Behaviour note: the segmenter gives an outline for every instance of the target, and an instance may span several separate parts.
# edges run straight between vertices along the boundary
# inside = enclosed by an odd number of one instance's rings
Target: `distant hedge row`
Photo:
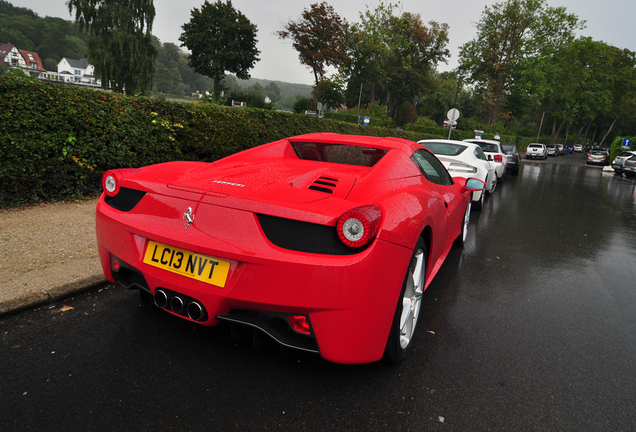
[[[206,104],[172,102],[145,97],[135,98],[112,93],[16,77],[0,76],[0,207],[36,202],[93,196],[101,192],[101,175],[110,168],[138,167],[167,161],[182,160],[212,161],[249,148],[290,136],[313,132],[332,132],[350,134],[400,137],[413,140],[446,137],[448,131],[441,128],[409,128],[405,131],[361,125],[288,113],[246,108],[229,108]],[[521,151],[525,149],[532,138],[504,137],[502,141],[515,143]],[[452,139],[472,138],[474,134],[453,130]],[[612,146],[612,157],[622,150],[618,137]],[[493,138],[487,134],[483,138]]]
[[[313,132],[331,132],[362,135],[393,136],[416,140],[427,136],[395,130],[364,126],[296,114],[245,108],[229,108],[206,104],[172,102],[143,97],[136,98],[113,93],[43,82],[26,78],[0,77],[0,206],[91,196],[100,192],[102,174],[108,169],[122,167],[136,167],[174,160],[212,161],[249,148],[290,136]]]

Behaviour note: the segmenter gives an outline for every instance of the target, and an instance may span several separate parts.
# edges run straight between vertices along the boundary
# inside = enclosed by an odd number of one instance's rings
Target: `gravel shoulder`
[[[95,213],[97,202],[96,198],[92,200],[49,203],[23,208],[0,209],[0,315],[56,300],[72,293],[106,282],[103,276],[97,250],[95,234]]]

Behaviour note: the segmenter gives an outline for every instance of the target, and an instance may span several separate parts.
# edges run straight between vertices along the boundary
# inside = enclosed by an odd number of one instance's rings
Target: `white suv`
[[[527,146],[526,153],[526,159],[534,158],[547,159],[547,147],[543,144],[533,143]]]

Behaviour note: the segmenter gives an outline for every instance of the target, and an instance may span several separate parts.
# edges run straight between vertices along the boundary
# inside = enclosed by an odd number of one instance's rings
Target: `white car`
[[[547,159],[548,153],[547,147],[543,144],[537,143],[532,143],[527,146],[526,152],[526,159],[536,158],[543,159]]]
[[[581,144],[575,144],[573,147],[574,152],[583,152],[583,145]]]
[[[498,180],[502,180],[506,172],[507,162],[507,156],[502,146],[501,142],[494,140],[472,139],[467,139],[463,141],[479,145],[486,154],[489,161],[492,161],[493,163]]]
[[[428,140],[421,140],[417,142],[425,147],[434,154],[442,163],[453,177],[467,178],[472,177],[483,181],[486,185],[486,190],[473,193],[473,201],[472,208],[476,210],[481,210],[484,201],[485,193],[493,193],[497,185],[497,177],[493,163],[489,162],[483,150],[479,145],[467,142],[441,139],[432,139]]]

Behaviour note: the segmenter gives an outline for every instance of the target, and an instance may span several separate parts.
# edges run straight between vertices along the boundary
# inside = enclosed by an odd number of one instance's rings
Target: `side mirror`
[[[465,186],[468,191],[480,191],[485,189],[485,183],[482,181],[478,179],[474,178],[468,178],[466,182],[466,186]]]

